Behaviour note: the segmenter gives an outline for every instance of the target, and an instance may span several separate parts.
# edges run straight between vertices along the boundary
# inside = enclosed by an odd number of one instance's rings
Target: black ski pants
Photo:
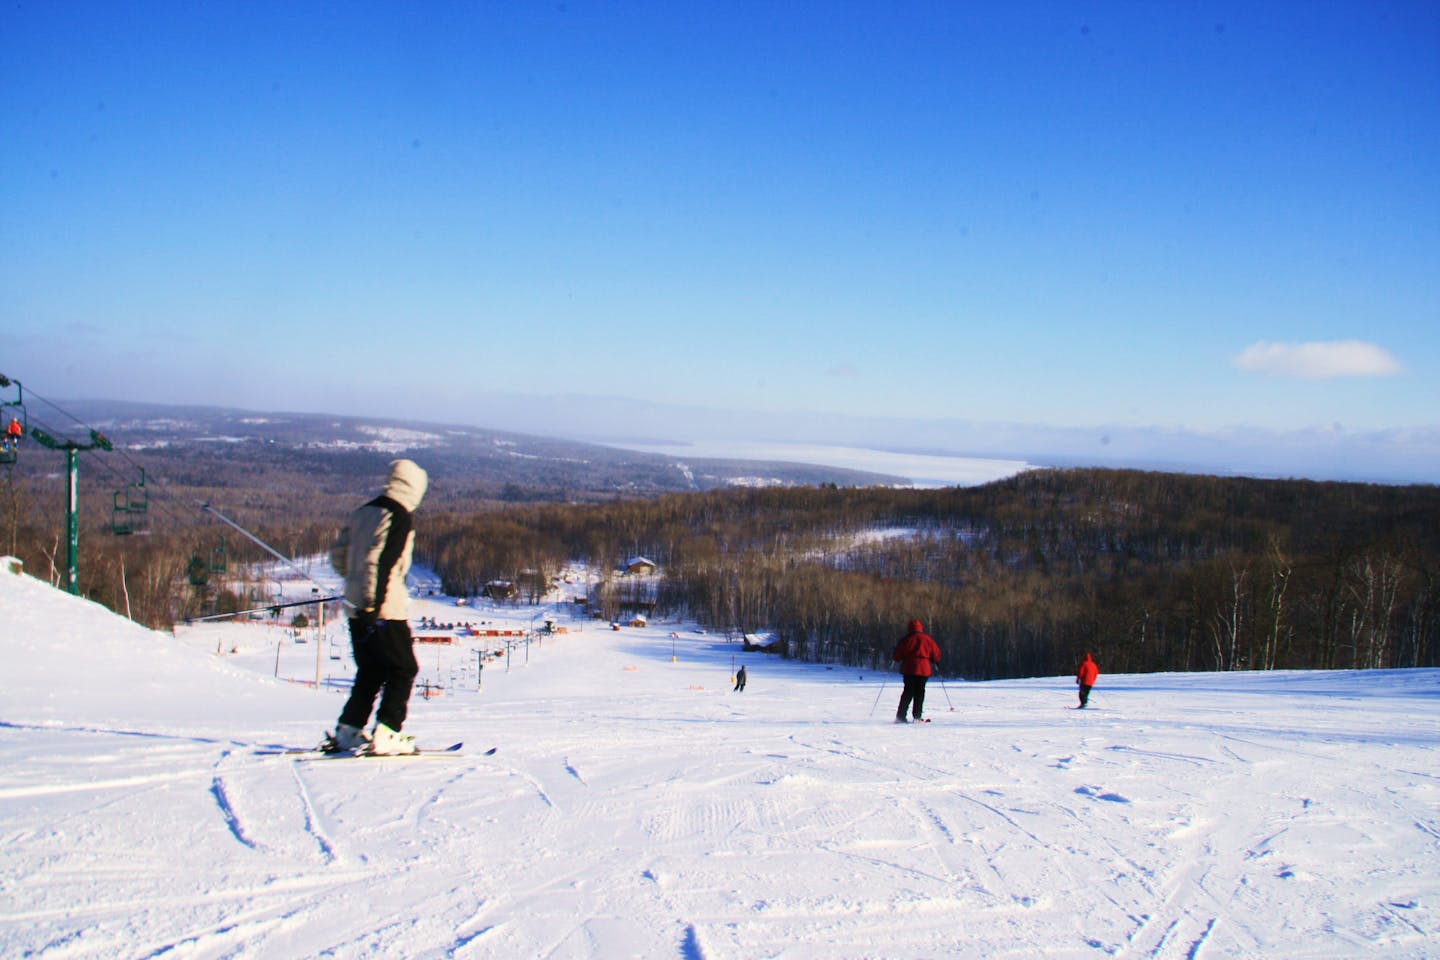
[[[380,695],[380,704],[375,713],[377,721],[396,731],[401,729],[408,713],[408,702],[419,667],[414,653],[412,637],[408,622],[401,620],[381,620],[373,621],[350,618],[351,643],[357,670],[351,693],[339,718],[340,723],[363,729],[368,721],[377,696]]]
[[[905,674],[903,678],[903,689],[897,712],[897,719],[905,718],[907,710],[913,706],[913,717],[918,720],[922,718],[924,705],[926,686],[929,676]]]

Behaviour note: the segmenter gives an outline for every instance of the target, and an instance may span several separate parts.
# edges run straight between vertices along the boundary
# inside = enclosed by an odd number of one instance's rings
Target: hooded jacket
[[[909,625],[909,633],[898,642],[891,659],[901,663],[901,674],[928,677],[932,674],[931,663],[938,663],[940,656],[938,646],[933,639],[923,632],[923,624],[918,620],[912,620]]]
[[[332,550],[332,564],[345,578],[345,598],[353,607],[353,615],[374,617],[383,620],[408,620],[409,601],[406,581],[413,554],[413,512],[419,505],[428,487],[428,477],[425,471],[411,460],[394,460],[382,494],[355,510]]]
[[[1086,653],[1077,671],[1077,680],[1080,685],[1087,686],[1093,686],[1098,678],[1098,666],[1093,660],[1090,654]]]

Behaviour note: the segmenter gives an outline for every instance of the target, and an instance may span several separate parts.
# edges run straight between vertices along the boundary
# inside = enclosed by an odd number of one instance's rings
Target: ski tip
[[[485,751],[482,755],[487,756],[493,755],[498,751],[498,746],[496,747],[492,747]]]

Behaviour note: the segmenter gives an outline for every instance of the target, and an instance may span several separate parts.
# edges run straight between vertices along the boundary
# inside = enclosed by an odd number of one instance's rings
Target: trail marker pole
[[[321,681],[321,664],[322,647],[325,637],[325,625],[324,616],[325,600],[318,598],[318,588],[312,588],[312,595],[316,596],[317,606],[317,634],[316,638],[315,689],[319,692]]]

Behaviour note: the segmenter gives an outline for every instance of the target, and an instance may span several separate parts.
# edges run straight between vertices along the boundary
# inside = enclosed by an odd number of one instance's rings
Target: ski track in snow
[[[834,735],[787,734],[714,757],[673,748],[658,767],[653,755],[666,736],[641,737],[636,759],[613,751],[586,758],[573,741],[536,738],[534,754],[520,761],[408,767],[400,778],[394,765],[271,763],[222,747],[208,775],[200,768],[95,779],[63,795],[113,794],[93,814],[141,793],[167,793],[190,782],[207,793],[224,838],[265,862],[261,875],[218,896],[131,897],[87,912],[92,921],[164,908],[186,919],[133,955],[261,956],[260,945],[301,942],[342,957],[410,951],[417,942],[437,944],[431,956],[606,956],[636,948],[677,956],[827,955],[819,943],[854,943],[857,955],[962,955],[990,941],[953,933],[979,916],[1053,919],[1064,902],[1097,885],[1115,914],[1094,919],[1093,933],[1073,937],[1088,950],[1119,958],[1274,955],[1273,944],[1231,919],[1246,891],[1246,865],[1276,860],[1298,829],[1343,830],[1354,817],[1320,816],[1317,804],[1298,796],[1253,839],[1223,816],[1203,815],[1249,792],[1234,785],[1286,760],[1239,760],[1231,745],[1217,741],[1214,756],[1114,743],[1057,753],[1043,744],[1010,744],[996,755],[949,765],[883,742],[860,748]],[[315,931],[345,916],[338,904],[357,897],[386,904],[356,937],[315,938]],[[123,939],[74,934],[40,946],[41,956],[92,956],[123,945]],[[1150,821],[1144,791],[1132,786],[1171,779],[1211,785],[1177,787],[1160,819]],[[1384,904],[1377,924],[1425,939],[1410,900]],[[124,770],[172,764],[185,753],[156,745],[115,759]],[[632,876],[596,874],[554,852],[598,852],[601,865],[634,858]],[[856,877],[880,878],[893,893],[884,911],[853,893]],[[831,867],[777,888],[772,879],[790,858]],[[475,861],[436,888],[422,880],[434,863]],[[1402,803],[1415,828],[1434,840],[1435,822]],[[331,834],[364,839],[355,854],[340,853]],[[1273,868],[1276,879],[1293,881],[1303,870],[1287,861]],[[268,878],[280,860],[298,870],[289,882]],[[156,863],[137,886],[155,888],[166,871]],[[36,791],[6,788],[5,800],[33,799]],[[1217,768],[1219,777],[1196,777],[1182,771]],[[885,924],[885,912],[906,918],[898,930]],[[486,880],[492,872],[509,878],[501,889]],[[1155,856],[1161,836],[1169,841],[1164,859]],[[1115,839],[1148,834],[1141,846]],[[1257,744],[1254,755],[1286,753]]]
[[[616,632],[589,627],[530,651],[527,668],[486,670],[485,689],[412,702],[412,728],[423,741],[501,743],[499,754],[423,762],[310,762],[265,751],[313,740],[338,710],[341,685],[319,692],[270,681],[276,647],[258,647],[249,673],[214,655],[215,637],[148,650],[158,660],[130,680],[145,698],[131,717],[76,682],[76,697],[28,692],[23,663],[0,726],[0,954],[46,958],[304,956],[442,958],[676,957],[691,960],[995,957],[1057,960],[1384,957],[1440,956],[1440,697],[1440,670],[1365,676],[1102,677],[1091,712],[1054,709],[1072,695],[1063,680],[948,685],[948,709],[931,724],[897,728],[873,707],[899,685],[747,655],[751,683],[743,696],[728,689],[734,644],[690,633],[676,643],[660,630]],[[148,675],[168,670],[203,692],[189,700]],[[89,622],[75,632],[105,656],[106,634]],[[293,676],[313,669],[314,650],[300,647]],[[128,626],[111,669],[133,656]],[[217,663],[229,696],[211,693]]]
[[[259,849],[255,841],[247,836],[244,828],[227,794],[224,781],[221,776],[217,775],[212,778],[211,793],[232,836],[243,845],[252,849]]]

